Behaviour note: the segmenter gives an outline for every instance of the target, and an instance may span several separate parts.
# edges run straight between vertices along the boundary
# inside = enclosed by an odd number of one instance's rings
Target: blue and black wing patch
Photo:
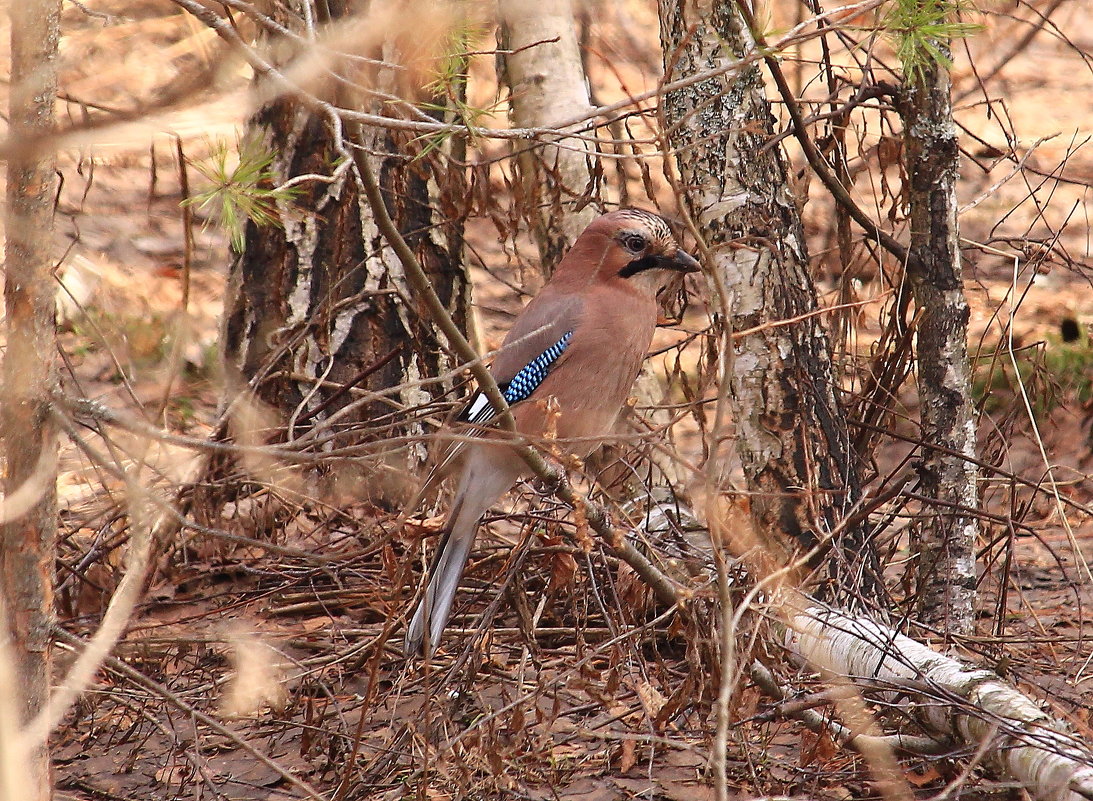
[[[547,376],[553,365],[569,345],[573,332],[568,332],[518,372],[507,382],[498,386],[508,405],[512,405],[529,398]],[[483,393],[479,392],[460,417],[463,421],[482,425],[495,417],[497,413]]]
[[[547,376],[553,364],[562,354],[566,349],[572,337],[572,332],[567,332],[564,336],[525,366],[506,384],[502,390],[503,397],[510,405],[528,398]]]

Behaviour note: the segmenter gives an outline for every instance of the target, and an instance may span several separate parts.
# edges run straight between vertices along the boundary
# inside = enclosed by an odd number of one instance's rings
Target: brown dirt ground
[[[516,525],[498,523],[467,578],[465,630],[430,672],[405,665],[384,624],[406,606],[408,554],[422,532],[386,530],[388,521],[367,505],[281,507],[250,497],[222,511],[223,527],[331,558],[324,564],[191,535],[164,546],[142,603],[116,655],[299,776],[337,798],[451,797],[712,799],[707,769],[715,683],[690,661],[708,633],[678,620],[658,621],[637,581],[595,547],[588,556],[569,548],[552,523],[537,538]],[[248,106],[239,64],[224,60],[214,37],[165,0],[97,0],[87,5],[104,19],[65,5],[62,63],[65,96],[109,111],[184,90],[187,102],[86,136],[60,155],[64,187],[57,215],[66,388],[172,430],[204,438],[218,419],[217,327],[228,259],[225,237],[198,212],[192,262],[185,266],[176,140],[193,161],[207,156],[212,138],[233,139]],[[991,80],[991,95],[1002,98],[988,117],[974,92],[962,102],[958,118],[968,131],[960,192],[962,203],[990,194],[962,217],[966,254],[975,346],[987,355],[1009,334],[1049,358],[1063,350],[1056,331],[1064,318],[1093,323],[1087,196],[1093,181],[1091,70],[1090,0],[1069,0],[1052,16],[1053,25]],[[984,485],[983,509],[1003,519],[1025,505],[1005,563],[1006,526],[985,525],[981,639],[969,644],[969,656],[1008,673],[1087,733],[1091,694],[1087,616],[1093,579],[1080,562],[1093,559],[1093,519],[1052,499],[997,476]],[[300,795],[283,776],[158,695],[106,668],[53,739],[59,797],[69,799],[292,798]],[[875,794],[868,768],[856,757],[766,711],[770,703],[749,686],[737,698],[728,768],[738,795],[780,794],[841,800]],[[92,631],[122,570],[127,530],[115,484],[68,446],[60,485],[63,531],[59,602],[62,625],[82,635]],[[1088,399],[1059,386],[1060,402],[1031,427],[1011,383],[996,379],[982,421],[984,452],[1007,472],[1037,483],[1046,480],[1043,446],[1063,500],[1093,504]],[[600,102],[654,86],[655,13],[650,3],[627,2],[593,17],[590,64]],[[116,435],[127,464],[145,447],[144,481],[167,491],[193,475],[198,459],[190,449]],[[822,290],[836,300],[830,205],[814,182],[805,214]],[[968,46],[973,63],[990,65],[1025,30],[1026,6],[998,9]],[[501,246],[491,225],[478,219],[467,232],[475,251],[495,272],[519,281],[533,248]],[[473,273],[486,341],[495,340],[522,301],[477,267]],[[877,299],[862,313],[851,349],[867,352],[886,300],[877,280],[850,286],[854,299]],[[910,760],[903,766],[915,795],[930,797],[959,772],[947,764]],[[1018,797],[1017,789],[977,777],[960,791],[964,796]],[[1093,360],[1056,367],[1052,381],[1093,380]],[[1010,142],[1026,155],[1026,169],[1001,185],[1011,166],[994,155]],[[861,174],[854,190],[867,206],[884,191],[874,169]],[[884,141],[875,129],[862,132],[861,159],[883,159]],[[880,473],[899,463],[910,446],[892,440],[877,456]],[[975,90],[968,55],[957,52],[957,91]],[[497,626],[472,641],[480,612],[497,601]],[[909,418],[916,412],[912,381],[898,399]],[[680,447],[697,454],[697,434],[683,431]],[[231,717],[233,704],[262,708],[259,714]],[[773,25],[794,18],[788,3],[777,7]],[[61,113],[79,121],[81,105],[67,101]],[[685,327],[704,325],[700,300]],[[897,433],[914,437],[910,421],[897,423]],[[619,625],[650,624],[627,635]],[[538,613],[537,635],[525,632]]]

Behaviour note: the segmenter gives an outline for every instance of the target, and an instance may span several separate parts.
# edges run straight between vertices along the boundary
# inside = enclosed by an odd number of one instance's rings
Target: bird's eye
[[[625,248],[635,254],[640,253],[645,250],[647,244],[645,237],[640,234],[633,233],[623,236],[622,243]]]

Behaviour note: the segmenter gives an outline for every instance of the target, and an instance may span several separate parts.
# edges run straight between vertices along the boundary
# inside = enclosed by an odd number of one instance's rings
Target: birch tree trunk
[[[275,184],[309,173],[332,177],[333,181],[307,181],[294,199],[277,201],[278,227],[248,221],[244,248],[232,264],[223,333],[225,360],[251,384],[259,398],[281,413],[292,437],[314,427],[339,445],[404,437],[419,440],[410,445],[389,448],[383,461],[366,467],[371,498],[385,505],[399,500],[406,470],[418,467],[428,456],[421,440],[429,431],[420,419],[443,386],[421,380],[444,374],[455,365],[406,279],[402,267],[374,223],[351,158],[366,157],[381,182],[386,207],[429,275],[435,289],[458,325],[465,326],[469,287],[462,263],[463,234],[460,198],[466,194],[463,171],[443,161],[445,145],[378,128],[362,128],[343,138],[329,120],[286,97],[263,106],[249,122],[248,130],[272,155]],[[336,67],[367,85],[412,101],[423,99],[422,75],[385,66],[359,72],[340,64]],[[358,11],[357,4],[339,0],[312,4],[312,15],[327,31]],[[334,96],[339,104],[364,107],[376,114],[399,108],[335,82]],[[399,61],[397,40],[409,31],[391,29],[370,57]]]
[[[4,615],[0,659],[11,660],[3,669],[14,670],[15,686],[5,684],[0,726],[0,797],[48,800],[51,796],[49,753],[45,745],[16,758],[17,729],[48,706],[51,674],[50,645],[54,617],[52,581],[56,531],[56,434],[49,410],[55,384],[55,297],[53,281],[53,206],[58,188],[54,155],[26,155],[16,150],[8,161],[4,291],[6,318],[0,420],[4,466],[3,487],[5,520],[0,530],[0,590]],[[32,144],[53,134],[60,5],[52,0],[31,0],[11,4],[11,65],[9,141]],[[16,496],[25,497],[20,510],[14,509]]]
[[[959,153],[956,127],[952,119],[951,82],[948,69],[931,58],[918,70],[910,71],[899,111],[903,118],[911,234],[907,272],[919,315],[917,322],[917,369],[921,432],[924,446],[919,473],[923,494],[938,502],[916,528],[917,584],[921,620],[947,634],[968,634],[973,631],[976,577],[974,551],[978,528],[973,512],[977,505],[976,430],[967,347],[969,310],[963,288],[960,258],[956,189]],[[946,44],[936,43],[947,53]]]
[[[511,92],[511,117],[514,126],[541,128],[554,126],[592,108],[578,41],[571,0],[499,0],[501,48],[507,52],[501,56],[502,75]],[[531,146],[523,145],[517,157],[523,201],[540,254],[540,263],[545,277],[598,212],[590,203],[596,196],[597,172],[591,147],[580,139],[560,135],[542,137]]]
[[[861,497],[858,469],[833,373],[830,344],[817,314],[789,324],[779,323],[817,311],[799,212],[788,187],[785,163],[779,148],[769,146],[774,126],[758,66],[752,65],[666,93],[663,105],[668,141],[675,154],[686,205],[712,256],[729,315],[721,323],[749,334],[734,338],[732,349],[720,356],[729,361],[729,393],[737,447],[745,470],[752,519],[758,534],[771,542],[795,542],[805,553],[833,535],[827,572],[829,585],[843,604],[874,598],[883,586],[875,551],[859,524],[844,530],[838,526]],[[751,52],[755,46],[746,24],[732,2],[660,0],[660,15],[666,82],[718,67]],[[713,431],[718,443],[726,434]]]

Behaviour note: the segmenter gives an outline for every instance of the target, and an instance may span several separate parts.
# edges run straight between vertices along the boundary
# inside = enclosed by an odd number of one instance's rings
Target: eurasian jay
[[[637,209],[622,209],[599,217],[586,228],[557,267],[550,279],[517,317],[489,369],[511,409],[517,432],[530,442],[543,437],[551,426],[558,445],[577,457],[587,457],[612,430],[651,343],[658,316],[657,293],[677,274],[699,270],[698,262],[679,247],[666,221],[658,215]],[[458,418],[477,427],[480,435],[457,446],[461,476],[432,566],[430,582],[407,630],[405,645],[407,654],[434,651],[445,628],[481,515],[529,471],[523,460],[497,432],[482,430],[497,414],[484,394],[478,392]],[[553,396],[557,406],[552,421],[543,401]]]

